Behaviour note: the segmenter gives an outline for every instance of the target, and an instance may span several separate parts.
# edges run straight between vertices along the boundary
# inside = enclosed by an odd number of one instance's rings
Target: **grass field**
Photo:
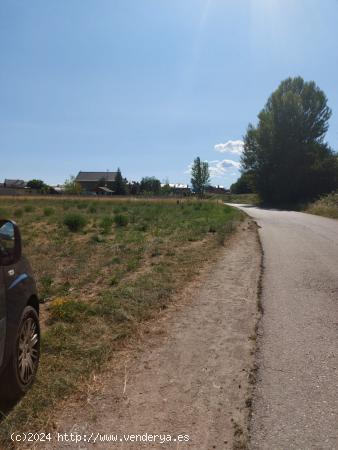
[[[29,258],[35,273],[40,297],[45,303],[40,306],[43,332],[42,343],[42,354],[37,381],[33,388],[0,425],[1,429],[0,437],[5,440],[11,430],[25,430],[36,431],[48,425],[49,412],[56,402],[77,390],[93,371],[97,371],[114,353],[124,339],[136,333],[139,322],[153,319],[198,272],[201,267],[214,258],[227,236],[244,216],[239,211],[217,202],[179,201],[174,200],[162,201],[42,198],[28,199],[0,199],[0,217],[13,218],[19,223],[22,232],[24,252]]]
[[[307,206],[305,212],[331,218],[338,219],[338,193],[334,193],[323,197],[315,202]]]

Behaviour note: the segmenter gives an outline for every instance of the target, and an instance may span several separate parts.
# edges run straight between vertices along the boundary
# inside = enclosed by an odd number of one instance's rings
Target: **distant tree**
[[[140,193],[140,183],[134,181],[130,183],[128,188],[129,190],[129,194],[134,195],[139,195]]]
[[[114,193],[117,195],[125,195],[127,191],[126,185],[126,181],[127,180],[123,179],[120,168],[118,168],[116,174],[116,175],[113,186]]]
[[[141,193],[147,193],[155,195],[159,194],[161,189],[161,185],[160,180],[159,180],[154,177],[143,177],[140,184],[140,189]]]
[[[256,189],[263,201],[273,204],[289,204],[311,199],[323,193],[330,192],[338,187],[338,167],[337,156],[324,141],[325,135],[328,129],[328,121],[331,115],[331,111],[327,104],[327,99],[323,91],[319,89],[314,82],[305,82],[301,77],[285,79],[270,97],[265,106],[258,116],[259,120],[257,127],[249,126],[244,141],[244,149],[241,162],[244,172],[252,172]]]
[[[161,189],[161,194],[164,195],[169,195],[171,194],[173,190],[169,183],[169,179],[167,177],[162,184]]]
[[[231,193],[236,194],[242,194],[253,193],[254,191],[254,181],[253,174],[249,172],[243,172],[236,182],[231,185],[230,189]]]
[[[77,182],[76,181],[75,176],[71,175],[69,179],[67,179],[64,183],[64,192],[67,194],[77,195],[81,193],[82,191],[83,190],[81,185]]]
[[[44,189],[49,187],[41,180],[37,179],[33,179],[27,182],[27,187],[40,191]]]
[[[194,161],[191,171],[191,182],[194,192],[201,198],[203,197],[207,186],[209,185],[210,180],[210,176],[208,162],[202,162],[198,156]]]

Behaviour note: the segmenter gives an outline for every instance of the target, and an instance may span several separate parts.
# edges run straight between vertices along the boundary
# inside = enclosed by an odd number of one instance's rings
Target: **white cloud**
[[[209,170],[211,178],[219,177],[223,177],[227,175],[238,175],[238,172],[241,166],[240,162],[228,159],[218,160],[206,161],[209,165]],[[185,172],[184,173],[190,175],[193,164],[189,164]]]
[[[221,177],[228,174],[232,174],[236,173],[240,169],[241,165],[239,162],[232,160],[225,159],[223,160],[217,160],[209,162],[209,169],[211,177]]]
[[[244,142],[241,140],[230,140],[225,143],[216,144],[214,147],[215,150],[221,153],[231,153],[240,155],[243,151]]]

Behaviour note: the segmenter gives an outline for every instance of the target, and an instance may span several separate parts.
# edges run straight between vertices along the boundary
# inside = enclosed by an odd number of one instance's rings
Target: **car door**
[[[5,344],[6,332],[6,307],[5,286],[3,269],[0,265],[0,368],[1,368],[3,360]]]
[[[16,335],[19,324],[21,314],[28,298],[27,293],[27,283],[25,283],[28,277],[25,270],[24,258],[21,257],[21,242],[20,237],[17,233],[15,224],[9,221],[3,220],[0,223],[0,266],[1,274],[0,297],[0,337],[1,335],[0,351],[1,365],[10,353],[15,345]],[[17,244],[20,247],[18,252]]]

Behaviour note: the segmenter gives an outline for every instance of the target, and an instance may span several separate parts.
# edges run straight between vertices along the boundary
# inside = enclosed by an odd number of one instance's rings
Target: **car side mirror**
[[[12,221],[8,220],[0,220],[0,265],[4,266],[11,265],[15,263],[20,260],[22,251],[21,244],[21,237],[19,229],[16,223]]]

